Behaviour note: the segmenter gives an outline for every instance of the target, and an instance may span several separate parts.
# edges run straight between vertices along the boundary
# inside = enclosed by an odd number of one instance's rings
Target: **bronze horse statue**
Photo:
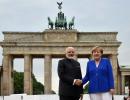
[[[74,21],[75,17],[73,17],[71,21],[69,23],[69,29],[73,29],[74,27]]]
[[[50,25],[50,29],[54,29],[53,28],[54,23],[51,21],[50,17],[48,17],[48,29]]]

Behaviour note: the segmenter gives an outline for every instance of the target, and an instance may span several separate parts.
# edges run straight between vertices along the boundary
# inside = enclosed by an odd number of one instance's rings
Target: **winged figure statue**
[[[62,7],[61,8],[62,2],[58,2],[56,3],[60,6],[57,8],[61,9]]]

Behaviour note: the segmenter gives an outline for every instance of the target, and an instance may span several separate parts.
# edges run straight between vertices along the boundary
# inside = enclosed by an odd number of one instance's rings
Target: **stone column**
[[[118,94],[121,95],[122,94],[121,90],[121,86],[122,87],[120,83],[121,83],[121,72],[118,72],[119,76],[118,74]]]
[[[3,77],[2,75],[2,71],[3,69],[1,67],[0,76],[0,95],[2,95],[2,86],[3,88],[2,83],[2,78],[3,80],[2,76]]]
[[[123,75],[121,75],[121,85],[122,95],[126,94],[125,93],[125,76]]]
[[[12,88],[13,84],[12,86],[13,82],[12,84],[12,77],[11,79],[12,73],[11,75],[12,70],[12,66],[11,61],[12,63],[11,58],[11,56],[9,55],[2,55],[4,56],[3,59],[3,79],[2,77],[3,81],[2,86],[3,84],[2,89],[2,95],[10,95],[13,91],[12,92],[13,88],[12,90],[13,86]]]
[[[112,56],[110,56],[110,58],[112,65],[113,69],[114,81],[115,89],[115,93],[118,93],[118,65],[116,64],[118,64],[117,60],[118,62],[117,55],[118,54],[112,54]]]
[[[32,94],[32,59],[31,55],[24,55],[24,93],[28,94],[28,95]]]
[[[46,94],[50,94],[51,92],[51,87],[52,83],[51,85],[52,81],[51,79],[52,75],[52,62],[51,55],[45,55],[44,62],[44,93]]]
[[[13,56],[10,56],[9,61],[9,75],[11,75],[10,80],[11,81],[10,86],[11,87],[10,90],[11,94],[15,93],[14,92],[14,85],[13,72]]]

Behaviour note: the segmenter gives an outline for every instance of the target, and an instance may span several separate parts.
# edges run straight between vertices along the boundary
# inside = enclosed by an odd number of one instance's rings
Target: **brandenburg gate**
[[[33,58],[44,58],[44,88],[45,94],[47,94],[51,93],[51,89],[52,81],[51,83],[52,77],[52,58],[59,58],[64,57],[64,51],[66,47],[71,46],[77,49],[77,58],[86,58],[91,59],[91,49],[95,46],[99,46],[103,47],[104,51],[104,55],[102,56],[110,58],[113,66],[116,93],[120,93],[120,87],[118,69],[118,57],[117,59],[118,53],[118,49],[121,43],[117,40],[117,36],[118,32],[80,32],[73,28],[71,25],[67,28],[66,26],[67,25],[62,23],[60,27],[60,20],[65,19],[62,12],[61,11],[58,13],[61,18],[61,19],[58,16],[57,20],[57,24],[54,25],[57,27],[53,28],[54,24],[52,24],[48,23],[49,27],[51,24],[51,28],[46,29],[42,32],[3,32],[4,36],[4,41],[0,42],[0,46],[2,46],[3,50],[3,74],[1,88],[1,93],[4,95],[8,95],[13,93],[13,74],[12,76],[13,70],[13,60],[16,58],[24,58],[24,93],[28,94],[32,94],[33,93],[32,88],[32,80],[31,76],[32,70],[32,64]],[[60,3],[58,7],[61,7]]]

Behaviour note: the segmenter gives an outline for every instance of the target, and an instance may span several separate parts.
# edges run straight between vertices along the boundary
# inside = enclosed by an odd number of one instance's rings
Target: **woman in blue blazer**
[[[89,87],[88,91],[90,95],[90,100],[112,100],[112,94],[114,94],[114,80],[113,76],[112,67],[110,62],[109,59],[105,58],[101,58],[101,57],[103,53],[103,49],[101,47],[97,46],[93,48],[92,51],[93,60],[88,61],[86,70],[86,74],[84,78],[82,79],[82,83],[84,84],[88,82],[89,80]]]

